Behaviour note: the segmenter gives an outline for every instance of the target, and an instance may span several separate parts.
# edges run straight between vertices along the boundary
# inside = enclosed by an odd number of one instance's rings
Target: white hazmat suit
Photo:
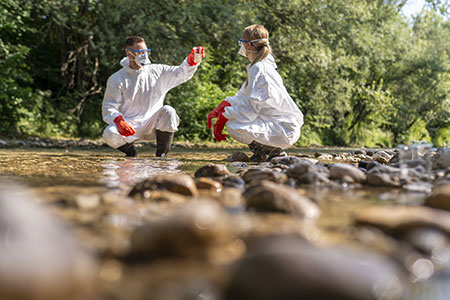
[[[120,62],[123,68],[110,76],[108,80],[103,102],[102,109],[103,120],[109,125],[104,131],[103,136],[106,143],[113,148],[117,148],[125,144],[140,140],[152,140],[156,138],[156,130],[168,132],[173,132],[177,131],[179,123],[179,119],[174,108],[163,104],[166,93],[171,89],[185,82],[191,78],[197,69],[198,65],[194,66],[190,66],[186,59],[178,66],[170,66],[162,64],[152,64],[136,69],[130,68],[128,58],[124,57]],[[123,116],[125,120],[136,132],[134,135],[126,137],[120,134],[113,120],[119,115]]]
[[[276,70],[277,66],[272,55],[268,55],[265,59],[251,66],[247,66],[248,85],[246,87],[244,83],[236,95],[225,99],[231,106],[226,106],[223,116],[228,119],[226,124],[227,130],[231,137],[243,143],[248,144],[255,141],[261,144],[285,149],[292,145],[299,139],[301,126],[303,125],[303,115],[288,93],[283,84],[282,79]]]

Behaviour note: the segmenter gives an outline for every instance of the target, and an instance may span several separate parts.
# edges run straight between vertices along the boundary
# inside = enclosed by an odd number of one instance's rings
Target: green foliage
[[[432,140],[433,145],[437,146],[438,147],[450,147],[450,126],[448,127],[444,127],[439,129],[434,136]]]
[[[222,0],[218,1],[198,0],[133,1],[119,0],[25,1],[2,0],[0,6],[0,136],[34,135],[45,136],[100,137],[105,126],[101,118],[101,105],[107,78],[120,68],[119,61],[124,55],[122,43],[128,35],[143,35],[152,51],[152,62],[179,65],[193,46],[202,44],[206,49],[206,57],[193,79],[169,92],[165,101],[176,108],[181,120],[177,138],[188,140],[213,140],[205,122],[208,112],[226,97],[235,93],[245,79],[245,67],[248,61],[237,54],[237,39],[246,25],[261,23],[267,27],[278,68],[288,91],[304,114],[305,122],[299,144],[390,146],[416,139],[431,139],[439,145],[446,144],[450,122],[450,26],[446,1],[427,1],[427,8],[411,22],[398,12],[405,1],[336,0]]]
[[[406,140],[408,144],[412,141],[418,141],[416,140],[427,141],[431,141],[431,138],[429,133],[427,129],[426,130],[426,125],[427,125],[425,121],[421,119],[417,119],[415,123],[409,128],[408,134],[406,138]]]

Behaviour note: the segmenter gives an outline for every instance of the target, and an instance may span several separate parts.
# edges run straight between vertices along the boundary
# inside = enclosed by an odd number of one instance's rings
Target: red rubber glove
[[[203,46],[199,46],[197,47],[192,48],[191,52],[187,57],[187,62],[188,62],[190,66],[196,66],[198,63],[194,61],[195,55],[195,53],[200,54],[203,59],[205,56],[205,51]]]
[[[226,123],[229,120],[225,117],[224,117],[222,112],[221,112],[218,117],[218,119],[217,121],[214,125],[214,135],[217,141],[219,142],[223,140],[226,140],[226,134],[223,134],[222,132]]]
[[[231,104],[224,100],[221,103],[209,113],[207,119],[208,128],[211,128],[212,126],[212,118],[215,118],[219,116],[219,114],[225,111],[225,107],[230,106],[231,106]]]
[[[118,115],[114,120],[114,122],[116,125],[120,134],[126,137],[134,135],[136,133],[134,129],[125,121],[122,115]]]

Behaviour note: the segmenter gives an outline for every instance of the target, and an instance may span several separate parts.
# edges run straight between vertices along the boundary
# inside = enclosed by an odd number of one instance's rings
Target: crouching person
[[[170,66],[162,64],[151,64],[149,57],[151,49],[148,48],[144,39],[137,36],[131,36],[126,39],[125,44],[126,57],[121,60],[122,69],[110,76],[108,80],[102,107],[103,119],[108,125],[103,134],[104,141],[111,147],[117,149],[130,157],[135,157],[137,153],[134,142],[148,140],[156,140],[156,156],[165,157],[169,151],[174,134],[178,130],[179,118],[174,108],[164,104],[164,97],[169,90],[187,81],[194,75],[199,63],[199,56],[204,57],[204,49],[200,46],[194,48],[180,66]]]
[[[214,126],[214,136],[218,142],[226,139],[226,135],[222,133],[225,124],[231,137],[249,146],[250,150],[254,153],[250,160],[255,162],[268,160],[273,157],[286,155],[284,150],[294,144],[300,138],[300,130],[303,123],[303,115],[288,93],[279,74],[276,70],[276,66],[269,43],[269,33],[263,25],[252,25],[244,29],[242,36],[239,40],[240,48],[239,53],[249,59],[250,63],[247,67],[247,79],[235,96],[227,98],[208,114],[208,127],[211,128],[213,118],[218,118]]]

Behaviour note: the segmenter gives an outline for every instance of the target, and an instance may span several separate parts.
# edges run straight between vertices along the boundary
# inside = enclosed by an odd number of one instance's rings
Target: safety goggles
[[[262,40],[268,40],[265,38],[258,39],[252,40],[245,40],[241,38],[238,38],[238,43],[239,47],[241,47],[243,43],[249,43],[254,47],[253,41],[254,42],[256,42]]]
[[[135,50],[130,48],[126,49],[131,51],[136,55],[140,55],[145,54],[150,55],[151,53],[151,49],[147,49]]]

